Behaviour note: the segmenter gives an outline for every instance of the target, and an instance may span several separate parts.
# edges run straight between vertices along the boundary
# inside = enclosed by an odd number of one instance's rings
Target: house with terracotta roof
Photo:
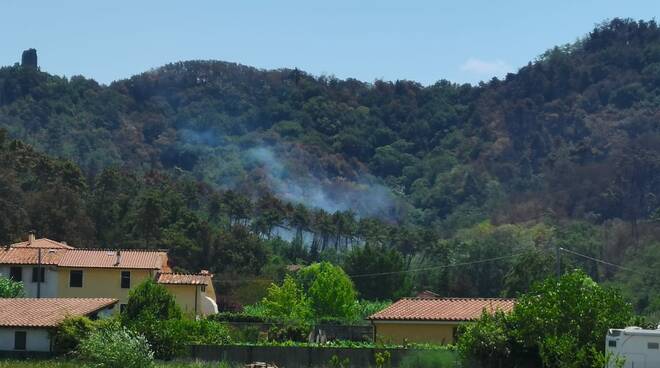
[[[18,281],[22,281],[28,298],[117,298],[121,310],[127,302],[130,289],[146,279],[150,278],[163,285],[175,296],[177,302],[184,312],[190,315],[205,315],[217,313],[216,297],[211,274],[204,270],[197,274],[187,274],[173,273],[170,267],[167,252],[162,250],[81,249],[73,247],[68,244],[47,239],[36,239],[34,234],[30,234],[27,241],[0,248],[0,274]]]
[[[489,298],[452,298],[432,297],[429,293],[421,297],[401,299],[388,307],[368,317],[374,327],[375,339],[384,342],[400,343],[409,342],[451,344],[455,342],[457,329],[459,325],[472,322],[478,320],[484,311],[491,314],[500,311],[507,313],[514,309],[515,299]]]
[[[37,298],[0,298],[0,351],[29,352],[52,352],[53,346],[51,338],[53,330],[68,316],[86,316],[92,319],[108,315],[115,309],[117,299],[107,298]]]

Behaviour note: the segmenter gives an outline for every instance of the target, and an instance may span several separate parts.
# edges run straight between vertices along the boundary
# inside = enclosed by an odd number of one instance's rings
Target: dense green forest
[[[88,247],[148,247],[169,249],[176,267],[185,270],[211,269],[228,291],[245,282],[281,278],[286,265],[325,260],[344,266],[364,298],[389,299],[427,289],[443,295],[515,295],[554,272],[556,246],[627,267],[617,268],[565,252],[561,258],[564,269],[581,267],[599,282],[619,284],[641,314],[660,314],[660,226],[660,30],[656,22],[615,19],[602,24],[575,43],[550,49],[514,74],[476,86],[455,84],[444,80],[428,87],[412,81],[362,81],[310,75],[300,70],[264,70],[218,61],[180,61],[106,86],[81,76],[59,77],[18,65],[0,68],[0,212],[0,243],[18,240],[31,228],[40,235]],[[258,296],[233,295],[241,303]],[[473,263],[491,257],[498,261]]]

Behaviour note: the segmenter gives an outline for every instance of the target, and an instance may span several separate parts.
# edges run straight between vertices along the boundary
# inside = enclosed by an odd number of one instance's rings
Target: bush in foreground
[[[68,317],[61,323],[55,331],[53,336],[54,350],[59,353],[64,353],[76,351],[81,341],[88,337],[96,328],[95,323],[88,318],[83,316],[81,317]]]
[[[131,329],[138,331],[146,337],[157,359],[169,360],[186,354],[189,344],[221,345],[230,343],[231,339],[229,329],[223,324],[209,320],[195,320],[182,318],[180,319],[158,320],[151,318],[146,318],[138,321],[134,321],[131,325]]]
[[[154,357],[147,340],[143,336],[129,330],[124,327],[114,326],[95,330],[89,336],[80,342],[78,350],[81,359],[98,367],[107,368],[146,368],[154,366]]]
[[[477,323],[464,327],[458,342],[458,348],[465,360],[476,360],[486,365],[494,361],[500,361],[503,367],[513,367],[521,365],[554,368],[601,368],[606,360],[604,352],[604,340],[608,328],[623,328],[633,320],[632,306],[615,290],[601,287],[580,270],[563,276],[558,280],[550,278],[533,286],[531,291],[520,297],[512,313],[508,315],[485,316]]]
[[[183,313],[177,304],[173,295],[163,286],[150,279],[148,279],[129,291],[129,298],[125,309],[121,316],[123,323],[129,324],[135,321],[152,318],[162,320],[182,318]]]

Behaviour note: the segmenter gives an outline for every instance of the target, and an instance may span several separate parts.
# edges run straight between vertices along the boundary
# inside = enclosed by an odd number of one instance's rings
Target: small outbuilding
[[[515,299],[489,298],[442,298],[425,295],[422,297],[401,299],[383,310],[368,317],[374,327],[375,340],[384,342],[399,343],[409,342],[424,343],[450,344],[455,343],[458,325],[478,320],[484,311],[492,313],[498,310],[507,313],[511,311],[515,303]]]
[[[67,316],[86,316],[93,319],[110,314],[118,300],[107,298],[0,298],[0,352],[52,352],[53,348],[51,333]]]

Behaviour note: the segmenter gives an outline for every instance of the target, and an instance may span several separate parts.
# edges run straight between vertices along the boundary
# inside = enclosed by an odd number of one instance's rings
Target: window
[[[26,350],[26,331],[15,331],[14,351],[15,350]]]
[[[121,271],[121,288],[126,289],[130,289],[131,280],[130,275],[130,271]]]
[[[206,285],[201,285],[201,292],[205,292],[206,290]]]
[[[660,346],[659,347],[660,343],[656,342],[648,342],[648,346],[647,344],[648,349],[651,349],[658,350]]]
[[[71,270],[70,273],[70,281],[69,283],[70,287],[82,287],[83,285],[83,271],[81,270]]]
[[[32,283],[41,282],[41,283],[45,282],[45,268],[43,267],[33,267],[32,272]]]
[[[616,347],[617,345],[616,340],[609,340],[608,342],[608,346],[611,347]]]
[[[120,304],[120,313],[124,313],[124,312],[126,308],[127,304]]]
[[[22,281],[22,267],[10,267],[10,273],[9,277],[15,281]]]

